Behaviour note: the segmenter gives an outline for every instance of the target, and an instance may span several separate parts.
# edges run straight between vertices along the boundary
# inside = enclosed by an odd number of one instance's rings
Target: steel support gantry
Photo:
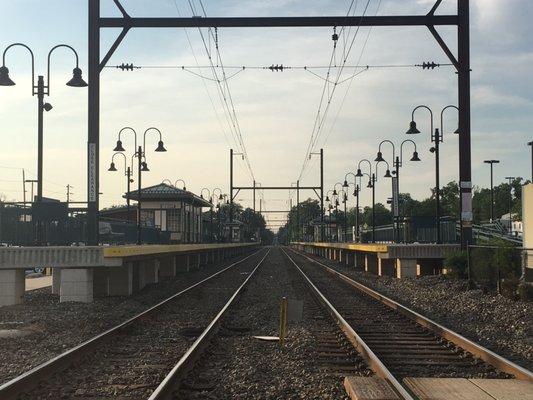
[[[438,0],[426,15],[382,16],[331,16],[309,17],[237,17],[143,18],[131,17],[118,0],[113,0],[123,17],[100,17],[100,0],[88,0],[88,71],[89,80],[88,99],[88,156],[87,160],[88,176],[87,202],[88,206],[88,245],[98,244],[99,175],[100,103],[100,73],[131,28],[188,28],[215,27],[219,28],[286,27],[379,26],[401,27],[406,26],[419,26],[428,28],[455,68],[458,76],[459,136],[459,157],[461,209],[461,243],[464,245],[472,241],[472,196],[471,167],[471,124],[470,101],[470,55],[469,0],[457,0],[457,15],[434,15],[443,0]],[[106,28],[122,28],[121,32],[106,54],[101,59],[100,44],[100,32]],[[457,26],[457,56],[454,55],[437,31],[438,26]]]

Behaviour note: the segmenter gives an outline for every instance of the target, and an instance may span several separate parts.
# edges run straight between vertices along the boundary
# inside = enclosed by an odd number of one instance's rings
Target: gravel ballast
[[[267,260],[250,283],[245,292],[225,318],[222,327],[213,344],[184,382],[181,390],[175,395],[177,399],[330,399],[348,399],[343,386],[343,374],[327,369],[318,355],[319,332],[326,330],[339,331],[335,325],[317,305],[300,276],[278,248],[273,248]],[[303,316],[300,321],[290,323],[285,347],[281,349],[278,342],[268,342],[257,340],[252,336],[279,336],[279,314],[280,302],[283,297],[303,301]],[[353,359],[354,372],[349,375],[367,376],[372,374],[359,356],[355,355]]]
[[[515,301],[502,296],[484,293],[479,290],[468,290],[466,281],[452,279],[443,275],[399,279],[362,272],[322,258],[315,258],[321,262],[331,266],[347,275],[410,308],[506,358],[528,369],[533,370],[533,302]]]
[[[51,288],[38,289],[25,293],[24,305],[0,307],[0,331],[7,331],[13,333],[0,338],[0,347],[2,351],[2,357],[0,361],[0,384],[5,382],[110,328],[143,311],[173,294],[205,278],[242,257],[230,261],[204,266],[202,269],[178,274],[175,279],[148,286],[131,296],[97,298],[93,303],[59,303],[59,296],[51,294]]]

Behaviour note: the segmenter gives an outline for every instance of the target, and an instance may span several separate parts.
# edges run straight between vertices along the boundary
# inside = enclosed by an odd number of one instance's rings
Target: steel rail
[[[295,253],[300,255],[306,258],[312,262],[321,266],[328,272],[337,277],[354,288],[368,295],[400,313],[420,325],[428,329],[443,338],[451,342],[501,371],[507,373],[514,375],[517,379],[533,382],[533,373],[525,368],[520,366],[454,331],[432,320],[386,296],[352,279],[331,267],[311,258],[306,255],[291,249]]]
[[[228,301],[202,333],[191,346],[151,395],[148,400],[164,400],[174,398],[172,393],[176,390],[177,383],[186,376],[187,372],[193,368],[195,362],[209,343],[220,327],[221,321],[224,316],[235,300],[249,282],[270,252],[270,248],[246,279],[239,287]]]
[[[348,339],[367,363],[372,370],[380,377],[387,381],[402,399],[407,400],[415,400],[399,381],[393,375],[383,363],[363,340],[313,283],[286,251],[282,248],[283,252],[296,268],[318,299],[335,321]]]
[[[255,252],[231,264],[225,268],[180,291],[142,312],[90,339],[68,350],[1,385],[0,386],[0,399],[5,400],[15,399],[22,394],[29,391],[38,386],[39,382],[71,366],[73,362],[118,334],[124,331],[133,324],[141,320],[182,295],[210,280],[252,257],[262,251],[262,248]]]

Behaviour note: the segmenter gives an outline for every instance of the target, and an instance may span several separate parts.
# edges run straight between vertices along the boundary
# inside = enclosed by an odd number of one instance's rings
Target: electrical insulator
[[[339,37],[337,33],[336,32],[336,27],[334,27],[334,32],[332,36],[332,40],[335,42],[337,42]]]

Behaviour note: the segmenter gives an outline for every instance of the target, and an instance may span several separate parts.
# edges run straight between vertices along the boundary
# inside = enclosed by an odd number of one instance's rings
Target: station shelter
[[[203,232],[202,209],[211,207],[211,203],[193,193],[164,183],[159,184],[141,189],[141,222],[144,227],[160,229],[163,232],[169,232],[171,243],[202,243],[204,237]],[[136,190],[125,194],[124,198],[135,201],[139,200],[138,191]]]

